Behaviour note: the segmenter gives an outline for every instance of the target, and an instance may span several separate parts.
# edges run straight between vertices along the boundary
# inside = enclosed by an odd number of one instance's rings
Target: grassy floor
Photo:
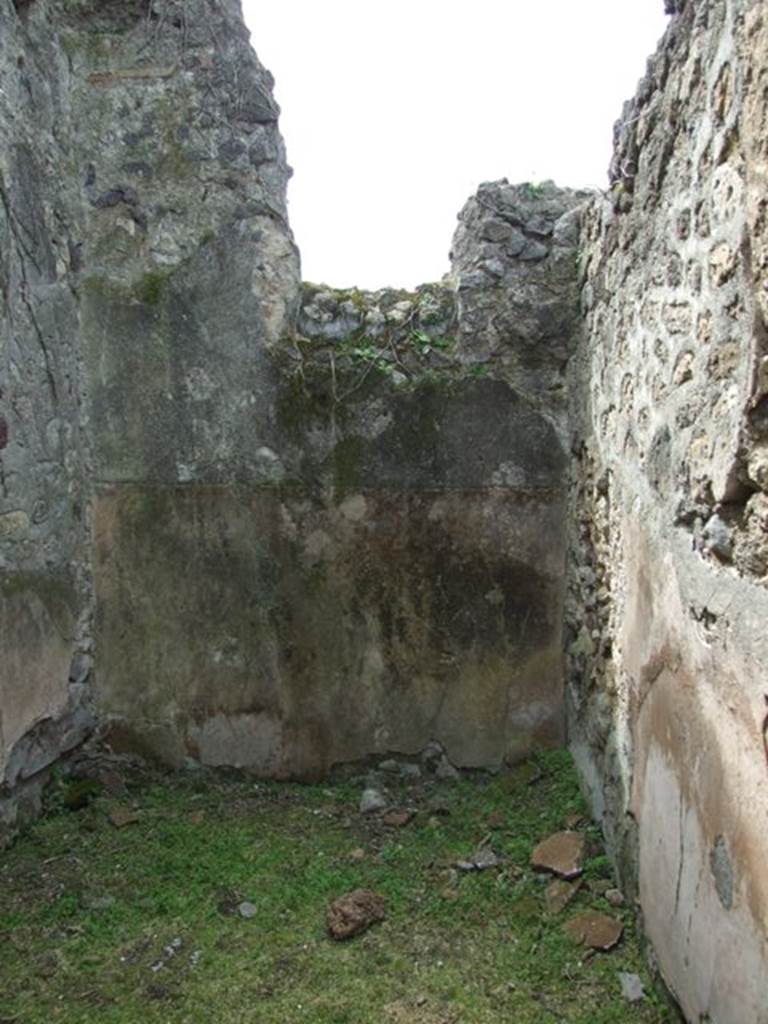
[[[361,782],[308,787],[197,773],[181,777],[129,779],[130,792],[117,803],[138,809],[138,820],[119,829],[109,820],[116,801],[101,795],[83,810],[51,812],[0,858],[0,1023],[29,1024],[54,1021],[146,1024],[264,1022],[328,1024],[480,1024],[484,1022],[667,1022],[644,968],[629,910],[615,911],[585,885],[568,909],[553,917],[544,911],[544,883],[527,867],[533,844],[564,825],[565,816],[584,810],[568,756],[555,753],[497,779],[478,776],[451,783],[425,781],[388,783],[395,804],[419,810],[412,822],[401,829],[358,814]],[[358,886],[373,889],[387,898],[387,920],[347,943],[334,943],[324,933],[327,902]],[[616,950],[590,957],[561,930],[565,920],[587,907],[621,914],[627,927]],[[451,865],[470,856],[488,835],[503,864],[499,868],[457,876]],[[621,998],[619,971],[640,973],[648,994],[643,1002],[631,1005]],[[588,829],[587,883],[609,875],[595,831]],[[255,916],[245,920],[236,909],[241,900],[255,905]]]

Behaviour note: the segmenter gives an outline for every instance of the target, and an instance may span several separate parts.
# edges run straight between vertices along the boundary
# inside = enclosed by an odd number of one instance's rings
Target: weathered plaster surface
[[[112,718],[116,744],[154,729],[156,753],[180,764],[187,756],[209,763],[239,763],[272,775],[319,775],[335,763],[388,751],[418,752],[431,738],[443,742],[455,763],[486,767],[562,741],[562,665],[560,619],[564,552],[563,458],[553,431],[502,382],[480,381],[448,393],[429,386],[394,396],[384,381],[346,407],[346,425],[310,416],[280,453],[281,461],[300,463],[300,474],[272,486],[139,486],[101,489],[97,499],[96,534],[101,706]],[[386,412],[374,437],[363,433],[377,394]],[[500,464],[514,467],[515,486],[494,482]]]
[[[768,984],[768,883],[764,874],[768,763],[765,742],[765,667],[768,663],[764,447],[766,270],[765,199],[768,39],[764,4],[725,1],[682,5],[617,129],[611,194],[590,206],[583,233],[585,344],[574,364],[574,493],[568,609],[569,699],[573,748],[629,889],[636,884],[646,929],[664,976],[690,1021],[765,1022]]]
[[[317,776],[336,763],[388,751],[414,752],[438,739],[457,764],[492,767],[563,739],[562,666],[565,452],[545,402],[508,386],[503,363],[463,357],[473,335],[464,324],[462,303],[512,300],[525,310],[544,293],[564,324],[575,319],[575,251],[555,231],[578,198],[547,185],[541,195],[498,184],[515,224],[534,223],[539,237],[525,301],[517,295],[518,251],[503,254],[507,269],[498,278],[468,281],[466,268],[483,256],[481,234],[464,231],[457,245],[459,291],[433,285],[414,295],[338,293],[306,286],[297,328],[286,318],[283,338],[272,337],[247,279],[261,235],[237,224],[165,276],[151,303],[120,283],[97,287],[83,309],[98,483],[95,501],[97,697],[113,745],[146,749],[170,762],[236,763],[276,776]],[[537,336],[541,364],[553,339]]]

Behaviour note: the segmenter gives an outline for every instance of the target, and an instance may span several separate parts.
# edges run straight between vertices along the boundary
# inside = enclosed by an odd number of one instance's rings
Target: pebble
[[[628,1002],[633,1003],[641,1001],[645,994],[641,979],[637,974],[620,972],[619,977],[621,985],[622,995]]]
[[[385,901],[381,895],[372,891],[359,889],[340,897],[331,903],[327,911],[326,920],[328,931],[332,939],[341,942],[365,931],[372,925],[385,919]]]
[[[435,774],[437,778],[443,781],[457,781],[460,777],[460,773],[448,760],[444,755],[435,769]]]
[[[548,884],[544,894],[546,908],[549,913],[554,914],[560,913],[567,906],[577,893],[581,885],[581,879],[577,879],[573,881],[569,881],[562,879],[555,879]]]
[[[435,741],[430,741],[422,751],[420,756],[423,764],[428,768],[433,769],[443,756],[443,750],[442,745]]]
[[[387,801],[381,791],[377,789],[369,787],[364,790],[360,802],[359,810],[361,814],[369,814],[384,809],[387,805]]]
[[[585,911],[563,924],[563,930],[577,942],[591,949],[607,951],[613,948],[619,941],[623,933],[623,923],[617,919],[594,911]]]
[[[590,880],[587,884],[589,891],[595,895],[600,896],[605,896],[606,893],[614,887],[611,881],[606,879],[597,879],[595,880]]]
[[[474,857],[474,862],[476,869],[480,871],[499,866],[500,862],[499,858],[491,848],[487,847],[483,847],[477,851]]]
[[[438,796],[434,796],[428,800],[427,808],[431,814],[439,816],[448,816],[451,812],[451,805],[445,798]]]

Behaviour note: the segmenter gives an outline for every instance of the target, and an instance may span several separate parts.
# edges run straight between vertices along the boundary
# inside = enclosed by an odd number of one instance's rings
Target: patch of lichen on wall
[[[143,305],[141,306],[155,307],[160,305],[172,272],[165,270],[152,270],[144,273],[132,281],[124,281],[102,274],[92,274],[82,280],[80,286],[85,299],[101,304],[110,304],[130,306]]]
[[[170,273],[166,270],[155,270],[144,273],[133,286],[133,292],[144,305],[157,306],[161,301]]]

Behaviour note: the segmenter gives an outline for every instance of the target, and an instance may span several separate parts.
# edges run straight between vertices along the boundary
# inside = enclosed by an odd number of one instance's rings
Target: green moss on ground
[[[135,779],[121,805],[137,809],[137,821],[117,829],[107,817],[115,801],[101,795],[80,811],[53,811],[0,859],[0,1017],[29,1024],[57,1021],[111,1024],[256,1021],[325,1024],[400,1022],[483,1024],[509,1019],[521,1024],[553,1020],[601,1024],[669,1020],[647,977],[629,909],[620,911],[627,928],[616,950],[589,958],[562,931],[563,922],[587,906],[616,913],[586,887],[562,914],[552,917],[544,911],[543,884],[527,866],[533,844],[562,826],[566,814],[584,811],[570,759],[556,752],[497,779],[478,775],[453,784],[422,781],[399,787],[397,803],[419,809],[411,825],[398,829],[356,813],[362,784],[347,781],[316,787],[257,783],[244,777],[195,773],[184,777]],[[325,936],[324,912],[328,901],[356,887],[372,888],[386,896],[387,920],[364,935],[340,945]],[[450,865],[469,856],[488,835],[503,860],[501,868],[453,877]],[[649,995],[642,1003],[631,1007],[620,997],[619,971],[640,972]],[[608,870],[596,830],[588,829],[587,880],[603,877]],[[257,909],[249,921],[230,911],[242,899]],[[427,805],[437,795],[451,813],[435,817]]]

